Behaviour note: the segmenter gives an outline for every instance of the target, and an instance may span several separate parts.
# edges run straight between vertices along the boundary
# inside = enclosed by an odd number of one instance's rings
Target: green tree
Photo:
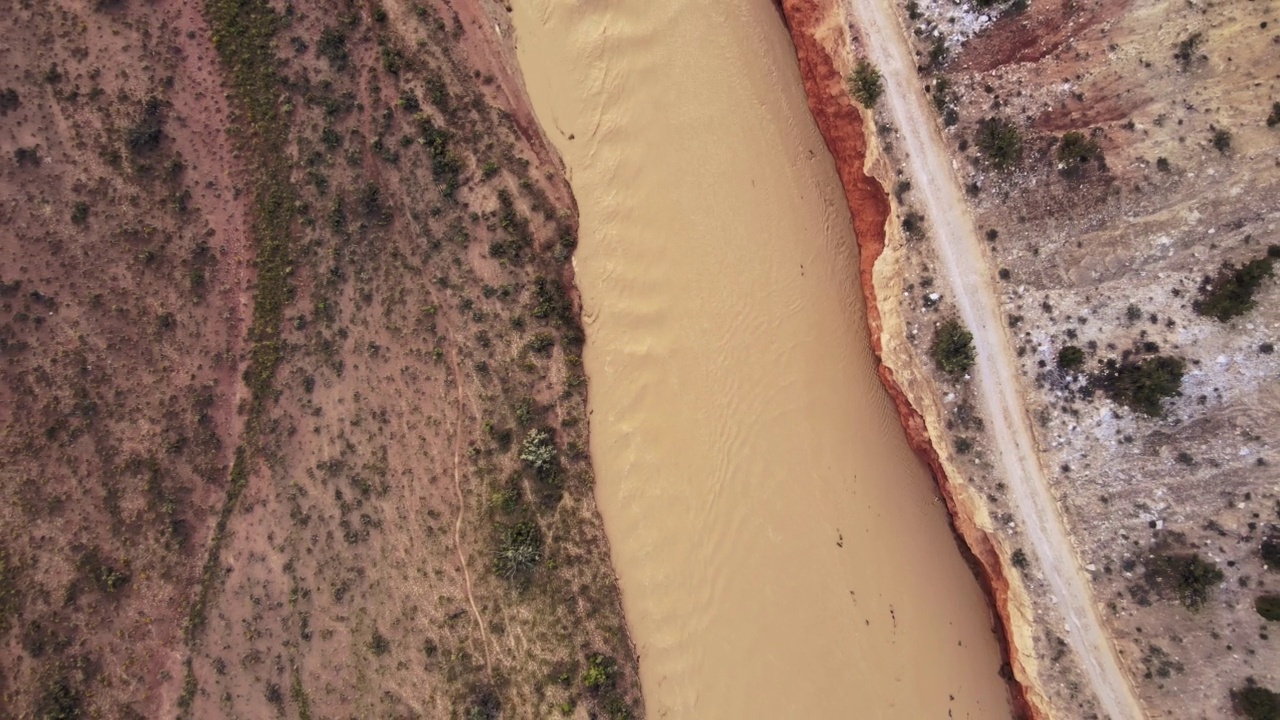
[[[589,656],[587,669],[583,673],[582,680],[585,687],[594,690],[611,685],[617,676],[617,668],[616,661],[612,658],[598,653]]]
[[[1093,383],[1100,388],[1114,401],[1129,408],[1153,417],[1162,414],[1162,400],[1180,395],[1180,387],[1186,363],[1180,358],[1157,356],[1142,362],[1121,364],[1109,359],[1101,372],[1094,376]]]
[[[1059,368],[1070,371],[1074,371],[1079,370],[1083,366],[1085,359],[1084,351],[1078,346],[1070,345],[1062,348],[1057,355],[1057,364]]]
[[[1255,609],[1260,616],[1269,621],[1280,622],[1280,595],[1261,595],[1255,599]]]
[[[553,469],[557,458],[556,449],[549,436],[545,431],[538,429],[533,429],[528,434],[522,445],[519,457],[540,473]]]
[[[1251,677],[1246,680],[1244,687],[1232,690],[1230,694],[1234,710],[1239,715],[1252,720],[1280,720],[1280,694],[1258,685],[1255,679]]]
[[[1101,150],[1099,143],[1094,139],[1078,131],[1071,131],[1064,134],[1060,140],[1057,152],[1057,159],[1064,173],[1070,175],[1078,174],[1084,165],[1100,156]]]
[[[1224,575],[1214,562],[1203,559],[1198,553],[1186,554],[1167,554],[1161,553],[1153,556],[1147,563],[1147,580],[1157,586],[1173,592],[1184,606],[1193,611],[1198,611],[1206,604],[1215,586],[1222,582]]]
[[[1253,296],[1255,291],[1265,279],[1273,276],[1273,259],[1269,256],[1251,261],[1238,269],[1231,265],[1226,265],[1215,280],[1205,285],[1202,297],[1192,304],[1197,313],[1225,322],[1249,311],[1255,306]]]
[[[979,120],[975,142],[979,149],[995,169],[1006,170],[1020,162],[1023,154],[1023,140],[1019,129],[1009,120],[999,117],[992,117]]]
[[[863,106],[869,108],[874,107],[884,90],[882,76],[876,67],[866,60],[861,59],[847,80],[850,91],[854,98]]]
[[[495,559],[495,570],[500,576],[510,580],[526,577],[535,569],[542,558],[543,541],[540,529],[536,524],[530,521],[525,521],[502,529]]]
[[[1230,149],[1232,141],[1232,136],[1231,132],[1223,128],[1218,128],[1214,130],[1211,141],[1214,148],[1220,152],[1225,154],[1228,149]]]
[[[943,322],[936,332],[930,350],[931,355],[940,370],[952,376],[959,376],[971,368],[975,361],[975,351],[972,344],[972,334],[954,317]]]

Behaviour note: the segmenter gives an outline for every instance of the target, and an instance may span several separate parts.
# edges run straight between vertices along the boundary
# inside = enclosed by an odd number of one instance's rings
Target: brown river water
[[[580,210],[580,238],[575,263],[584,306],[591,405],[591,443],[598,497],[640,666],[648,715],[666,718],[1008,718],[1010,712],[988,608],[956,546],[931,478],[908,447],[891,403],[876,379],[857,279],[856,246],[834,165],[809,114],[790,40],[769,0],[513,0],[518,56],[538,119],[565,160]]]

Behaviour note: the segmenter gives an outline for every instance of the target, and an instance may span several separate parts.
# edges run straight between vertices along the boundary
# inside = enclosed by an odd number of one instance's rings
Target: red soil
[[[873,280],[873,268],[886,243],[885,227],[891,211],[889,197],[881,183],[866,172],[867,139],[864,133],[862,113],[853,104],[832,58],[815,34],[823,17],[833,10],[823,6],[825,0],[780,0],[780,10],[793,40],[812,115],[835,160],[849,206],[860,251],[860,273],[873,352],[882,359],[882,323]],[[1011,672],[1006,673],[1016,717],[1034,719],[1046,716],[1028,697],[1028,676],[1011,644],[1013,633],[1010,616],[1009,583],[992,537],[962,512],[955,499],[954,488],[930,439],[922,415],[914,408],[895,379],[892,370],[881,362],[878,366],[878,375],[894,402],[909,443],[930,468],[945,500],[963,554],[973,569],[998,619],[995,628],[1003,659]]]

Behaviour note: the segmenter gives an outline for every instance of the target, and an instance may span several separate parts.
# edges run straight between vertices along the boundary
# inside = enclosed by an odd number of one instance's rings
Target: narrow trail
[[[492,663],[489,640],[483,619],[475,602],[470,574],[461,537],[461,530],[465,512],[465,500],[461,487],[461,458],[462,428],[466,399],[456,353],[451,347],[449,354],[450,366],[457,394],[456,420],[453,430],[453,476],[455,493],[458,504],[458,513],[455,523],[453,537],[458,557],[464,576],[464,587],[466,592],[468,603],[481,635],[487,675],[492,679]],[[419,224],[409,216],[416,235],[421,236],[422,230]],[[452,345],[453,335],[449,327],[444,327],[445,335]],[[479,417],[479,411],[474,398],[471,398],[473,409]],[[402,190],[401,197],[403,202],[408,203],[408,196]]]
[[[453,447],[453,475],[455,492],[458,503],[458,511],[453,534],[455,546],[464,576],[464,585],[469,605],[480,632],[485,659],[486,673],[492,678],[492,671],[489,640],[482,617],[475,602],[469,570],[461,537],[461,531],[465,510],[465,500],[462,492],[460,473],[461,457],[462,427],[465,405],[465,395],[463,391],[456,355],[450,351],[450,363],[457,392],[457,416],[453,431],[454,438]]]
[[[990,267],[930,105],[922,91],[913,55],[890,0],[847,0],[849,12],[864,41],[869,59],[880,69],[887,89],[881,103],[900,133],[907,157],[907,172],[919,192],[932,227],[939,258],[953,292],[960,317],[973,334],[977,358],[974,374],[984,414],[990,419],[997,461],[1004,472],[1018,518],[1058,609],[1066,622],[1066,635],[1104,712],[1114,720],[1144,718],[1140,703],[1111,643],[1040,461],[1026,406],[1021,397],[1017,370],[1012,359],[999,302],[992,285]]]

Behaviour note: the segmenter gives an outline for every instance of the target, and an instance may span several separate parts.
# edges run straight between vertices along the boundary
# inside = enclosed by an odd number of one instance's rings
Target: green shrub
[[[1280,595],[1261,595],[1255,599],[1255,609],[1260,616],[1269,621],[1280,622]]]
[[[1157,356],[1142,362],[1120,364],[1113,360],[1108,360],[1102,371],[1093,377],[1093,384],[1101,389],[1115,402],[1150,416],[1159,416],[1162,412],[1162,403],[1164,399],[1180,395],[1180,387],[1186,364],[1181,358]]]
[[[1234,710],[1239,715],[1252,720],[1280,720],[1280,694],[1258,685],[1255,679],[1251,677],[1246,680],[1244,687],[1232,690],[1230,694]]]
[[[85,223],[89,216],[90,207],[85,201],[76,201],[73,205],[70,218],[73,223],[77,225],[81,225]]]
[[[126,131],[126,142],[132,153],[143,153],[156,149],[160,145],[163,135],[163,128],[162,105],[158,98],[153,97],[148,99],[144,105],[142,115],[136,123]]]
[[[347,39],[344,33],[334,27],[324,27],[317,43],[317,54],[327,60],[332,68],[336,70],[342,70],[346,68],[349,61],[349,54],[347,46]]]
[[[549,435],[544,430],[534,429],[529,432],[524,441],[519,455],[520,459],[528,463],[535,471],[543,472],[553,468],[556,462],[557,456],[556,448]]]
[[[1060,140],[1057,152],[1057,158],[1059,163],[1064,166],[1064,172],[1078,171],[1080,167],[1100,156],[1101,148],[1097,141],[1081,132],[1071,131],[1064,134]]]
[[[1178,49],[1173,56],[1179,63],[1182,69],[1185,71],[1196,57],[1203,38],[1201,33],[1197,32],[1190,35],[1179,42]]]
[[[994,168],[1002,170],[1013,167],[1021,160],[1023,152],[1023,140],[1019,129],[1008,119],[997,117],[992,117],[979,120],[975,142],[980,150]]]
[[[1193,307],[1197,313],[1225,322],[1251,310],[1255,304],[1253,298],[1254,293],[1263,280],[1273,275],[1273,258],[1269,256],[1251,261],[1240,268],[1229,265],[1225,266],[1216,279],[1202,287],[1202,298],[1193,303]]]
[[[1260,548],[1260,555],[1262,559],[1268,566],[1271,571],[1276,572],[1280,572],[1280,533],[1274,532],[1262,541]]]
[[[598,653],[589,657],[587,668],[583,673],[582,680],[585,687],[594,690],[611,685],[615,680],[617,673],[616,661],[612,658]]]
[[[529,575],[535,569],[542,558],[542,547],[543,543],[540,528],[533,522],[525,521],[502,529],[495,559],[495,573],[507,579],[518,579]]]
[[[1280,124],[1280,102],[1273,102],[1269,116],[1267,118],[1266,123],[1269,128],[1273,128]]]
[[[13,155],[15,163],[20,166],[31,166],[35,167],[40,165],[39,145],[28,147],[18,147],[13,151]]]
[[[861,59],[847,80],[850,91],[854,98],[863,106],[869,108],[873,107],[882,95],[884,90],[882,77],[879,71],[869,62]]]
[[[1071,345],[1062,348],[1057,355],[1057,364],[1059,368],[1070,371],[1076,371],[1083,367],[1085,359],[1085,352],[1078,346]]]
[[[929,52],[929,61],[930,67],[937,68],[941,68],[946,61],[948,54],[948,50],[944,41],[942,38],[936,38]]]
[[[975,351],[972,344],[972,334],[957,320],[953,318],[945,321],[936,332],[929,352],[940,370],[952,376],[961,375],[971,368],[975,361]]]
[[[37,708],[37,716],[43,720],[75,720],[85,716],[80,692],[64,677],[50,683],[43,689]]]
[[[1010,561],[1012,565],[1016,568],[1023,571],[1027,570],[1029,566],[1029,559],[1024,549],[1018,548],[1011,554]]]
[[[377,630],[375,629],[372,634],[369,646],[370,651],[376,656],[382,656],[389,652],[391,647],[390,640]]]
[[[6,88],[0,91],[0,115],[4,115],[11,111],[17,110],[21,105],[19,94],[14,88]],[[1280,108],[1280,102],[1276,105]]]

